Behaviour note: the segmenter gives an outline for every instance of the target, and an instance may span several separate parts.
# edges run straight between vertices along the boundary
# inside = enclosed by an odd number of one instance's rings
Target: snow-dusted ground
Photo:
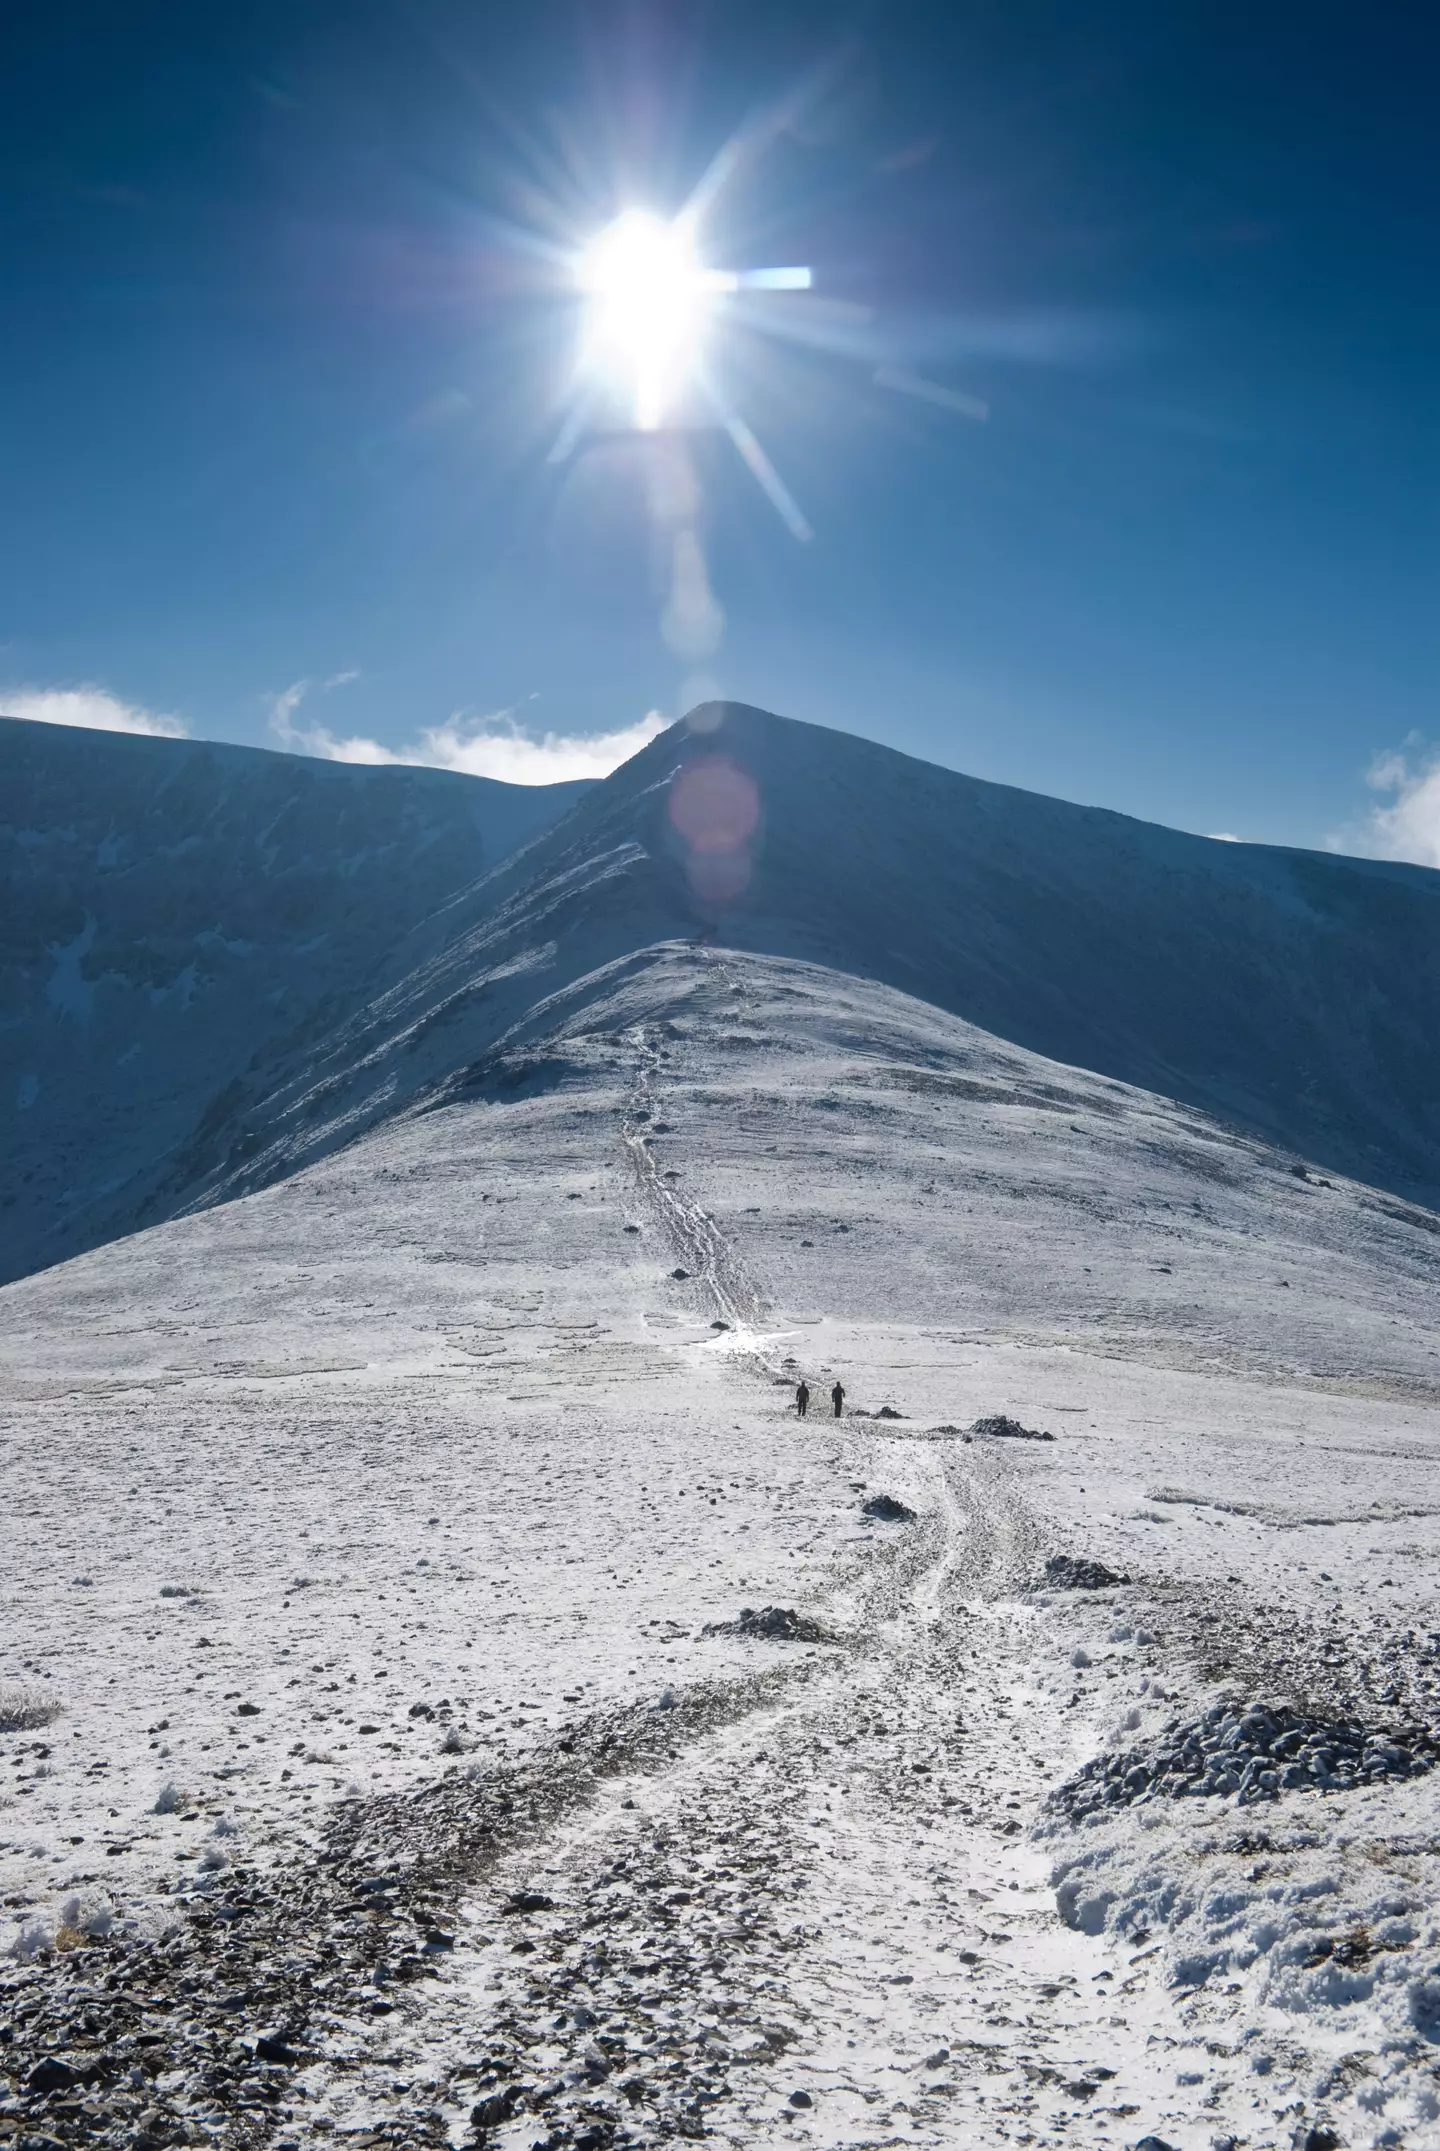
[[[623,2144],[703,2131],[732,2144],[1376,2144],[1440,2142],[1440,1833],[1417,1730],[1440,1719],[1432,1614],[1440,1549],[1440,1370],[1435,1219],[1149,1094],[1030,1055],[891,990],[800,963],[673,944],[590,985],[514,1091],[413,1113],[274,1188],[103,1249],[0,1293],[6,1532],[0,1683],[59,1707],[51,1724],[5,1734],[0,1853],[17,2067],[54,2052],[82,2079],[52,2096],[46,2127],[134,2143],[178,2115],[199,2141],[468,2141],[476,2107],[496,2146]],[[1054,1797],[1093,1756],[1158,1754],[1166,1729],[1229,1695],[1408,1739],[1418,1774],[1340,1789],[1149,1797],[1080,1823]],[[768,1604],[817,1621],[811,1641],[703,1633]],[[1053,1554],[1095,1559],[1131,1580],[1092,1592],[1054,1585]],[[964,1438],[998,1412],[1054,1441]],[[877,1492],[914,1511],[908,1523],[865,1518]],[[789,1404],[799,1372],[815,1391],[807,1422]]]

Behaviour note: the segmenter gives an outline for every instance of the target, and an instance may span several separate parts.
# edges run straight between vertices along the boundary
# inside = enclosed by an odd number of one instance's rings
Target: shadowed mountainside
[[[6,1133],[0,1191],[0,1280],[61,1259],[123,1228],[137,1190],[151,1184],[166,1155],[237,1090],[251,1059],[316,1026],[327,1031],[369,993],[389,949],[405,931],[545,826],[588,788],[582,784],[527,789],[428,769],[355,767],[256,749],[99,732],[0,718],[0,1096]]]
[[[239,1099],[180,1156],[152,1216],[263,1185],[407,1105],[524,1079],[529,1050],[557,1025],[583,1026],[585,1004],[665,942],[694,937],[879,979],[1048,1057],[1113,1076],[1217,1114],[1313,1161],[1432,1204],[1440,1193],[1440,1107],[1432,1074],[1440,1041],[1440,874],[1421,868],[1205,839],[954,774],[863,740],[734,705],[712,705],[650,744],[527,850],[420,926],[392,951],[381,990],[313,1048],[256,1064]]]

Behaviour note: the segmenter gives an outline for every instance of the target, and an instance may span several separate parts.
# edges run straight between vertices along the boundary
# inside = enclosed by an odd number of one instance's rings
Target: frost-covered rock
[[[1440,1755],[1434,1734],[1424,1726],[1385,1730],[1309,1717],[1284,1706],[1244,1705],[1221,1701],[1196,1720],[1172,1724],[1153,1746],[1096,1756],[1052,1796],[1053,1804],[1076,1819],[1158,1795],[1171,1798],[1236,1796],[1244,1804],[1279,1798],[1280,1793],[1305,1788],[1324,1793],[1344,1792],[1360,1784],[1421,1775],[1433,1768]],[[1071,1662],[1088,1665],[1088,1655],[1077,1649]]]

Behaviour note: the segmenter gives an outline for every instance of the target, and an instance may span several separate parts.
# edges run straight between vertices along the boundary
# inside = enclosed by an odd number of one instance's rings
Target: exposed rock
[[[1407,1728],[1402,1734],[1306,1716],[1286,1706],[1242,1705],[1221,1701],[1200,1718],[1171,1724],[1151,1748],[1101,1754],[1052,1795],[1051,1803],[1076,1819],[1153,1797],[1236,1797],[1245,1805],[1302,1787],[1320,1793],[1341,1792],[1362,1784],[1425,1774],[1440,1760],[1434,1735],[1420,1727]]]
[[[1053,1433],[1028,1429],[1016,1420],[1004,1414],[992,1414],[979,1417],[972,1424],[969,1430],[972,1436],[984,1438],[1004,1438],[1031,1441],[1052,1442],[1055,1438]]]
[[[290,2067],[297,2065],[302,2057],[282,2040],[271,2036],[262,2036],[256,2041],[255,2052],[257,2059],[274,2064]]]
[[[707,1624],[701,1631],[702,1635],[737,1635],[769,1640],[788,1640],[817,1643],[834,1640],[829,1633],[818,1621],[788,1608],[768,1606],[761,1609],[743,1608],[735,1622]]]
[[[68,2087],[77,2081],[75,2071],[67,2064],[56,2057],[45,2057],[34,2065],[27,2079],[27,2088],[33,2093],[49,2094]]]
[[[863,1504],[862,1514],[873,1520],[889,1522],[909,1522],[915,1520],[916,1512],[897,1498],[882,1493],[873,1496]]]
[[[1054,1588],[1097,1590],[1128,1584],[1130,1580],[1126,1575],[1113,1571],[1098,1561],[1058,1553],[1047,1560],[1045,1568],[1045,1581]]]
[[[471,2108],[471,2125],[479,2133],[498,2126],[511,2118],[521,2103],[523,2095],[520,2087],[512,2084],[483,2098]]]

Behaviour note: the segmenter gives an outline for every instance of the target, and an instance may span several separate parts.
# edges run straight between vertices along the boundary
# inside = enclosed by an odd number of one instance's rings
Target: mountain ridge
[[[255,1054],[319,1018],[323,1028],[340,1019],[398,937],[584,793],[585,785],[525,789],[442,771],[329,763],[265,749],[99,732],[5,718],[0,724],[0,1094],[9,1106],[0,1278],[60,1259],[110,1232],[103,1206],[200,1121]]]
[[[898,988],[1013,1044],[1188,1104],[1318,1165],[1432,1207],[1440,1200],[1440,1108],[1430,1076],[1440,1045],[1440,874],[1421,867],[1210,839],[947,771],[860,738],[737,704],[695,710],[598,785],[548,804],[551,820],[476,876],[432,884],[406,910],[381,889],[388,934],[367,944],[368,966],[340,978],[222,1067],[160,1146],[101,1184],[89,1205],[85,1244],[249,1191],[296,1170],[384,1118],[485,1083],[506,1080],[557,1019],[575,1026],[617,965],[641,966],[678,941],[695,939],[814,963]]]
[[[273,1088],[229,1134],[243,1153],[204,1174],[200,1200],[257,1186],[506,1050],[542,1035],[535,998],[583,999],[585,978],[681,938],[699,937],[757,953],[794,956],[896,986],[1019,1046],[1192,1104],[1321,1164],[1427,1204],[1440,1195],[1440,1119],[1428,1074],[1440,1041],[1440,875],[1423,868],[1207,839],[944,771],[869,742],[734,705],[710,706],[649,744],[523,853],[447,907],[445,941],[344,1024],[305,1067],[272,1070]],[[738,842],[707,853],[677,829],[672,808],[687,770],[736,768],[756,792],[758,819]],[[743,858],[746,886],[718,897],[694,886],[694,865]],[[727,840],[733,799],[716,808]]]

